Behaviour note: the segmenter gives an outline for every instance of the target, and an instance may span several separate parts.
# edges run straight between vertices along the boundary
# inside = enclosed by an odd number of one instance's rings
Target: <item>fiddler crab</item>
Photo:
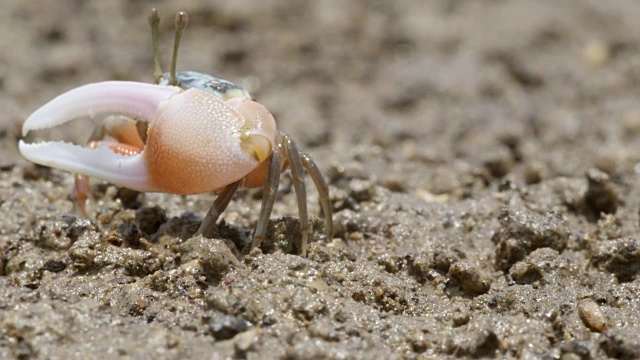
[[[181,36],[188,23],[186,12],[178,12],[175,21],[176,28],[171,69],[167,74],[161,71],[158,55],[158,30],[160,18],[156,9],[152,9],[149,18],[152,36],[155,84],[121,81],[107,81],[80,86],[56,97],[29,116],[22,127],[23,137],[32,131],[52,128],[79,118],[92,118],[106,114],[117,114],[121,116],[107,118],[96,128],[85,147],[65,142],[46,142],[30,143],[20,140],[18,149],[25,158],[35,163],[75,173],[75,188],[78,211],[85,216],[85,205],[89,192],[89,176],[141,192],[160,192],[183,195],[215,192],[217,196],[195,235],[211,236],[217,220],[239,188],[263,187],[262,207],[251,244],[243,249],[245,253],[260,246],[266,235],[268,222],[272,212],[281,172],[290,169],[297,199],[301,234],[299,249],[302,256],[306,256],[309,231],[304,174],[308,172],[319,193],[319,202],[324,215],[326,236],[330,238],[333,232],[332,211],[327,184],[311,156],[299,151],[289,136],[277,130],[273,115],[252,97],[248,91],[233,83],[210,75],[191,71],[176,72],[176,59]]]

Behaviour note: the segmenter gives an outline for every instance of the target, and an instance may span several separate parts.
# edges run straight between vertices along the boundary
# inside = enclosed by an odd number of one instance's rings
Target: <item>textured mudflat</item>
[[[273,112],[280,126],[314,157],[330,182],[337,229],[333,240],[322,237],[322,221],[315,217],[308,259],[297,256],[298,216],[289,179],[284,178],[265,245],[242,260],[232,250],[249,239],[260,209],[259,191],[240,193],[225,214],[215,239],[190,238],[214,197],[208,194],[185,197],[155,194],[138,197],[108,184],[94,181],[88,221],[73,216],[72,175],[26,163],[16,152],[21,123],[34,109],[63,91],[90,82],[110,79],[151,80],[152,63],[146,17],[150,2],[3,1],[0,15],[0,357],[27,359],[205,358],[370,359],[484,357],[509,358],[640,358],[640,120],[640,4],[634,1],[325,1],[309,3],[184,1],[179,4],[155,3],[166,18],[161,27],[163,61],[167,67],[172,37],[172,13],[188,10],[191,22],[183,40],[179,68],[213,73],[245,86]],[[309,189],[311,214],[319,214],[316,193]]]

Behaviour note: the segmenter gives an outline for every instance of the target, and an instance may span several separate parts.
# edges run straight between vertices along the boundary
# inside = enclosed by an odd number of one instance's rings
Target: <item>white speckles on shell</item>
[[[239,113],[211,94],[195,89],[190,89],[172,97],[160,105],[155,120],[151,123],[147,145],[145,150],[151,181],[162,191],[179,194],[192,194],[212,191],[226,185],[243,177],[258,165],[255,159],[241,148],[239,139],[244,120]]]

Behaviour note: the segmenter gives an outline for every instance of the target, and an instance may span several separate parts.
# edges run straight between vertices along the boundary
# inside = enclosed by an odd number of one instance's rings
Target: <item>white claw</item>
[[[60,95],[41,107],[28,118],[23,125],[22,133],[25,137],[30,131],[51,128],[81,117],[92,117],[101,113],[113,113],[126,114],[141,121],[149,121],[153,119],[161,103],[182,91],[179,87],[153,85],[144,83],[117,81],[107,81],[78,87]],[[149,180],[147,163],[142,155],[122,156],[105,147],[90,149],[64,142],[50,142],[30,144],[20,141],[19,150],[26,159],[39,164],[106,180],[113,183],[140,191],[158,191]]]
[[[92,149],[64,142],[53,142],[28,144],[20,139],[19,144],[20,153],[27,159],[38,164],[102,179],[118,185],[125,186],[134,190],[147,192],[158,191],[149,181],[148,170],[143,157],[139,155],[131,156],[120,156],[105,146]]]
[[[54,127],[80,117],[93,116],[102,112],[125,113],[144,121],[153,117],[160,103],[181,91],[179,87],[167,86],[161,86],[143,83],[119,81],[107,81],[78,87],[60,95],[49,102],[36,111],[25,121],[22,131],[25,137],[29,131]]]

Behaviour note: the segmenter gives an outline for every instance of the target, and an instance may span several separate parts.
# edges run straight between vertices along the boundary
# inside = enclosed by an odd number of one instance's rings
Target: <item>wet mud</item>
[[[0,357],[11,359],[222,358],[345,359],[526,358],[571,359],[640,358],[640,60],[640,3],[629,1],[333,1],[287,3],[275,1],[91,2],[6,0],[0,12],[0,294]],[[299,220],[290,176],[284,174],[265,244],[243,258],[236,250],[251,239],[262,201],[259,189],[237,194],[211,239],[192,236],[214,198],[212,194],[187,196],[136,194],[94,179],[86,220],[73,214],[73,175],[30,164],[16,151],[22,122],[30,113],[61,92],[91,82],[113,79],[151,82],[152,56],[146,15],[153,5],[161,11],[161,61],[168,67],[172,37],[172,14],[186,9],[191,20],[182,42],[178,68],[215,74],[246,87],[274,114],[279,126],[315,159],[330,185],[336,230],[333,238],[325,238],[317,195],[308,180],[312,233],[307,259],[298,256]]]

